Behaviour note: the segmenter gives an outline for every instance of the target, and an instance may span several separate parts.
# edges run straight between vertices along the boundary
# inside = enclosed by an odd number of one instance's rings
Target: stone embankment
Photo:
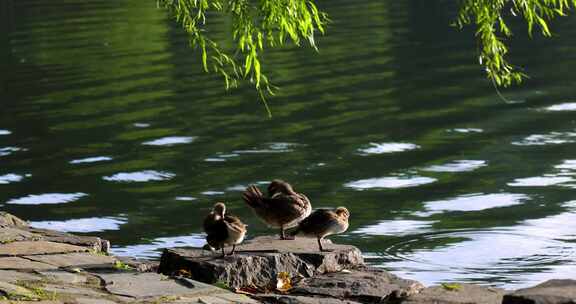
[[[64,303],[87,304],[140,303],[292,303],[313,304],[344,303],[473,304],[522,304],[526,303],[547,304],[576,303],[576,280],[551,280],[531,288],[513,291],[467,284],[449,284],[427,287],[415,281],[400,278],[383,270],[365,265],[361,253],[355,246],[329,244],[330,252],[318,252],[316,241],[302,238],[292,241],[282,241],[272,237],[261,237],[248,241],[237,249],[237,254],[222,258],[219,253],[213,253],[197,248],[174,248],[165,250],[159,264],[151,261],[137,261],[108,255],[109,242],[95,237],[85,237],[29,227],[26,222],[6,213],[0,213],[0,304],[32,301],[36,304],[57,304]]]

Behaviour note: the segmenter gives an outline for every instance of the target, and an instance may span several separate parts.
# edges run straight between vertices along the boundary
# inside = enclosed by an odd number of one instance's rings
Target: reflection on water
[[[70,164],[93,163],[94,162],[108,161],[113,159],[111,157],[103,156],[99,156],[97,157],[92,157],[80,159],[78,159],[70,161]]]
[[[360,180],[347,183],[343,186],[359,190],[373,189],[378,188],[391,188],[389,189],[401,188],[414,187],[431,183],[435,182],[438,179],[427,177],[407,175],[403,176],[394,176],[378,178],[373,178]]]
[[[32,205],[55,204],[60,204],[73,202],[78,200],[83,197],[89,195],[85,193],[45,193],[47,194],[30,195],[23,197],[9,200],[5,202],[6,204],[23,205]]]
[[[408,143],[370,143],[368,147],[357,150],[362,154],[360,155],[378,154],[391,153],[412,150],[420,148],[419,146],[414,144]]]
[[[79,233],[96,232],[100,232],[108,230],[119,230],[121,225],[126,223],[127,219],[120,217],[111,217],[95,218],[91,218],[73,219],[61,221],[33,221],[28,224],[33,227],[37,228],[50,229],[61,231]]]
[[[14,182],[18,182],[22,181],[25,177],[31,177],[31,174],[20,175],[16,174],[7,174],[3,175],[0,175],[0,184],[9,184]]]
[[[185,144],[193,142],[195,139],[195,137],[187,137],[173,136],[169,136],[171,137],[166,137],[150,141],[144,142],[143,145],[158,146],[169,146],[179,144]]]
[[[440,165],[434,165],[423,169],[424,171],[439,172],[462,172],[473,171],[487,165],[487,161],[477,160],[458,160],[453,162]]]
[[[152,170],[147,170],[143,171],[126,173],[124,172],[115,174],[111,176],[106,176],[102,178],[107,181],[122,182],[140,182],[157,181],[161,181],[168,180],[174,177],[176,175],[172,173]]]
[[[576,103],[563,103],[561,104],[553,105],[545,108],[545,110],[550,111],[576,111]]]
[[[216,201],[225,201],[230,212],[241,217],[249,226],[249,237],[272,233],[244,204],[240,194],[246,186],[283,178],[310,197],[314,208],[346,205],[352,213],[350,232],[332,238],[361,247],[373,264],[426,283],[461,280],[511,287],[575,273],[574,206],[564,203],[573,200],[576,187],[576,127],[573,116],[576,61],[572,59],[576,17],[564,18],[554,26],[559,39],[544,41],[515,37],[514,61],[529,68],[530,79],[525,86],[501,91],[510,102],[502,101],[480,71],[471,32],[462,33],[449,26],[455,12],[440,1],[408,0],[404,1],[334,0],[323,3],[333,21],[326,36],[318,37],[321,53],[289,46],[267,53],[265,67],[281,90],[270,102],[274,117],[270,120],[252,90],[245,88],[224,92],[222,81],[201,71],[197,54],[191,53],[185,34],[151,1],[123,0],[69,0],[50,10],[43,1],[0,1],[10,18],[0,18],[0,71],[0,98],[0,201],[3,210],[14,213],[44,227],[97,235],[112,241],[114,253],[144,257],[158,257],[162,246],[203,245],[202,219]],[[226,20],[214,20],[216,36],[229,30]]]
[[[479,211],[494,208],[507,207],[521,204],[530,197],[523,194],[505,193],[498,193],[496,194],[470,194],[461,196],[451,199],[426,202],[424,204],[424,209],[428,212],[426,215],[442,212],[463,211]],[[420,213],[421,216],[425,214]]]

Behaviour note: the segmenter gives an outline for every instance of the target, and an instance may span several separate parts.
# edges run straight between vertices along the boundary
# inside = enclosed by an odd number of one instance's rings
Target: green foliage
[[[121,261],[115,261],[114,267],[119,270],[131,270],[134,269],[130,266],[126,264]]]
[[[191,46],[195,49],[200,49],[203,69],[207,72],[215,72],[223,77],[227,88],[237,87],[240,81],[247,80],[251,82],[259,93],[270,115],[265,99],[266,94],[274,95],[274,88],[269,81],[263,70],[261,61],[262,55],[266,47],[276,47],[284,45],[288,42],[301,45],[302,41],[306,41],[315,49],[314,36],[316,32],[324,33],[327,16],[318,10],[313,0],[157,0],[159,6],[167,9],[188,33]],[[217,42],[214,34],[210,32],[208,19],[213,19],[213,14],[219,14],[231,21],[233,46],[227,49]]]
[[[576,0],[461,0],[461,6],[457,24],[461,27],[467,24],[474,24],[477,28],[476,33],[479,43],[479,62],[486,67],[487,76],[498,85],[504,87],[519,83],[527,76],[508,62],[506,58],[508,48],[504,41],[513,34],[506,22],[506,16],[510,18],[521,16],[526,21],[529,35],[531,36],[535,26],[539,28],[543,36],[550,37],[551,33],[547,22],[557,16],[565,16],[566,12],[576,6]]]
[[[314,0],[157,0],[159,6],[167,9],[188,33],[191,46],[201,51],[201,64],[204,71],[217,73],[223,77],[227,89],[238,86],[239,82],[246,80],[252,83],[258,92],[270,116],[270,111],[266,103],[266,95],[274,95],[274,88],[263,71],[262,56],[267,47],[280,47],[290,42],[300,46],[303,40],[316,49],[314,38],[316,32],[324,33],[328,18],[326,14],[318,10]],[[527,75],[521,72],[507,60],[508,48],[505,42],[513,34],[507,23],[508,18],[523,18],[527,24],[529,36],[536,27],[546,38],[552,35],[547,23],[555,17],[566,15],[567,11],[576,6],[576,0],[460,0],[460,9],[456,23],[460,27],[471,24],[476,25],[476,34],[479,44],[479,61],[485,68],[487,75],[496,85],[504,87],[520,83]],[[225,48],[226,43],[218,43],[214,33],[209,30],[215,15],[220,15],[231,23],[231,31],[227,36],[232,42],[231,47]]]
[[[452,291],[457,291],[461,289],[462,287],[462,285],[458,283],[442,283],[441,285],[445,290]]]

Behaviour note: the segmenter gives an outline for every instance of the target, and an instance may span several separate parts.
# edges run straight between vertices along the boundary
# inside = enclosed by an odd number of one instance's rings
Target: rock
[[[0,257],[0,269],[32,270],[38,270],[55,269],[56,267],[52,265],[47,264],[28,260],[20,257]]]
[[[41,235],[43,240],[48,241],[73,245],[85,247],[93,251],[100,252],[107,252],[105,247],[110,245],[105,242],[109,242],[96,237],[84,236],[79,236],[63,232],[45,229],[35,228],[27,228],[30,232]]]
[[[155,261],[139,259],[128,257],[116,257],[118,260],[127,265],[139,272],[157,272],[158,270],[159,262]]]
[[[208,295],[202,295],[191,297],[181,297],[169,303],[183,304],[192,303],[199,303],[222,304],[228,304],[232,303],[239,304],[259,304],[260,302],[256,301],[245,295],[232,293],[221,289],[221,292],[215,291],[212,292]]]
[[[94,299],[95,298],[90,298],[80,297],[75,299],[77,304],[116,304],[116,302],[113,302],[113,301],[100,298]]]
[[[33,281],[40,280],[43,278],[40,276],[32,273],[15,271],[16,270],[0,270],[0,281],[2,281],[10,283],[15,283],[19,281]]]
[[[84,275],[58,270],[49,270],[47,271],[38,271],[38,273],[44,277],[44,279],[51,282],[55,282],[69,284],[84,284],[88,282],[88,277]]]
[[[0,227],[12,226],[17,227],[28,227],[28,223],[25,221],[13,215],[6,212],[0,212]]]
[[[44,241],[21,241],[5,244],[0,244],[0,256],[13,256],[34,255],[38,255],[60,253],[79,252],[88,251],[87,248],[66,244]]]
[[[270,304],[360,304],[362,303],[348,300],[342,300],[333,298],[321,297],[299,296],[288,295],[266,294],[256,295],[254,297],[263,303]]]
[[[176,279],[167,277],[160,274],[152,273],[143,273],[126,272],[122,273],[95,274],[105,282],[105,289],[109,292],[116,295],[125,296],[135,298],[166,297],[166,296],[175,297],[213,291],[216,287],[187,279]]]
[[[530,288],[520,289],[504,296],[503,304],[551,304],[572,304],[576,303],[576,280],[564,279],[565,280],[553,279]]]
[[[5,282],[0,281],[0,296],[3,296],[11,300],[33,300],[39,298],[32,291],[26,288],[20,286]]]
[[[28,240],[37,240],[42,239],[40,235],[24,230],[16,228],[10,227],[0,227],[0,244],[4,244],[13,242],[17,241]]]
[[[277,274],[284,271],[294,277],[298,276],[309,277],[315,274],[338,271],[348,268],[364,265],[361,252],[355,246],[332,244],[326,247],[334,250],[330,252],[318,252],[316,239],[299,238],[295,240],[280,240],[275,237],[259,237],[245,243],[238,247],[235,255],[221,258],[219,253],[213,253],[197,248],[182,248],[166,249],[163,253],[158,271],[165,274],[181,273],[189,275],[192,279],[211,284],[218,282],[223,282],[234,288],[253,285],[262,286],[274,284]]]
[[[43,288],[45,291],[53,293],[60,295],[65,295],[76,296],[80,295],[89,296],[103,297],[107,295],[107,294],[100,291],[89,288],[78,286],[72,286],[52,284],[45,284]]]
[[[364,267],[355,270],[324,274],[304,279],[296,283],[290,294],[302,294],[345,299],[350,299],[362,302],[374,303],[378,303],[391,300],[397,300],[417,293],[425,287],[421,284],[412,280],[402,279],[386,271],[379,269]]]
[[[60,267],[90,268],[98,267],[103,268],[112,268],[116,260],[114,257],[89,253],[67,253],[65,254],[40,255],[24,256],[24,258],[34,261],[40,262]]]
[[[427,304],[431,303],[440,304],[501,304],[504,293],[504,290],[496,288],[491,288],[468,284],[452,284],[456,287],[448,288],[440,286],[435,286],[423,289],[420,293],[408,297],[402,304]]]

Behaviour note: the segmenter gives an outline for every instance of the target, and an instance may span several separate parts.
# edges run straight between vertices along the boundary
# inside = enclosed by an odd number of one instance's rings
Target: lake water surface
[[[527,39],[524,28],[518,27],[511,54],[513,62],[526,67],[532,78],[521,87],[502,91],[507,100],[500,99],[476,62],[476,46],[471,29],[460,32],[450,26],[455,11],[443,2],[426,0],[388,1],[321,1],[333,21],[326,37],[318,37],[319,52],[291,47],[267,53],[264,67],[281,90],[270,102],[274,116],[270,120],[250,87],[225,93],[222,81],[201,71],[197,54],[191,52],[183,34],[151,0],[64,0],[60,1],[1,0],[0,9],[0,208],[30,220],[34,226],[100,236],[111,240],[115,254],[157,258],[162,247],[204,244],[200,221],[216,201],[227,201],[230,210],[248,222],[250,237],[271,233],[244,205],[239,194],[248,185],[283,178],[310,197],[314,207],[347,206],[351,212],[351,229],[333,240],[359,246],[370,263],[427,284],[456,281],[517,288],[552,278],[576,278],[576,40],[576,18],[565,18],[553,24],[556,39]],[[224,31],[228,23],[215,19],[216,30]]]

